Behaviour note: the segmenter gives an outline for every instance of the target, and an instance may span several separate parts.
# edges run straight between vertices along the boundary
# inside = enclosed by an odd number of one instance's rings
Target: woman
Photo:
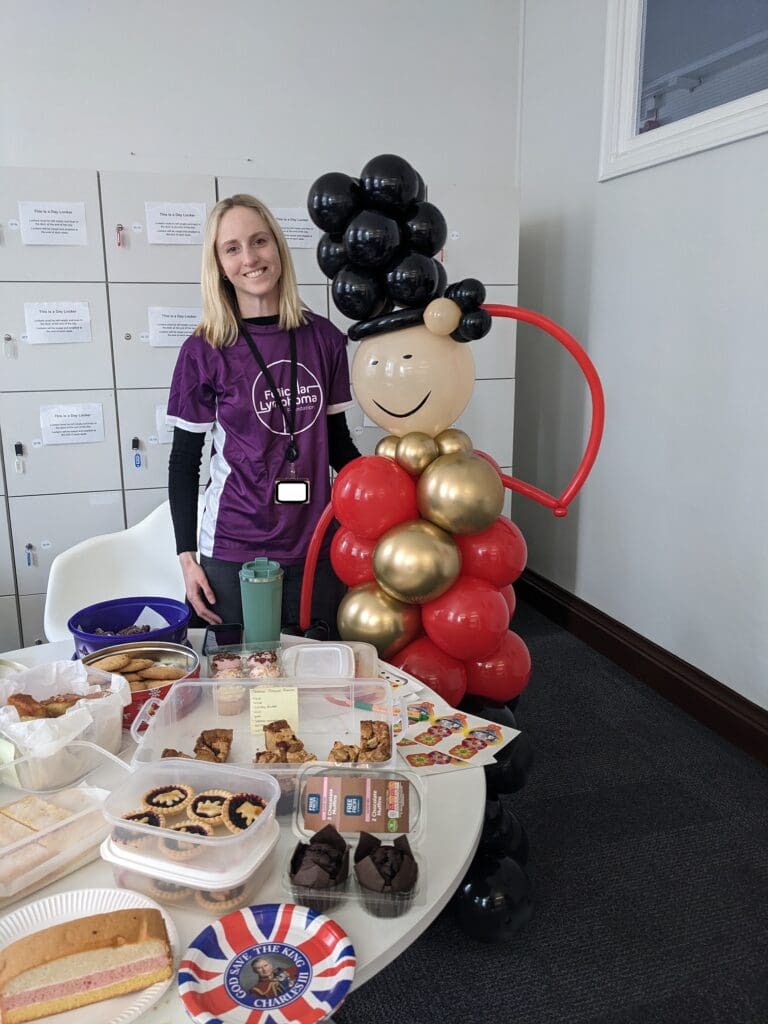
[[[330,496],[329,464],[337,470],[359,454],[349,435],[344,411],[352,405],[345,338],[329,321],[306,309],[299,298],[294,268],[282,231],[268,209],[252,196],[241,194],[219,201],[208,218],[203,248],[202,279],[203,318],[194,335],[183,342],[175,368],[168,405],[168,418],[175,428],[169,466],[169,496],[178,552],[190,605],[205,623],[242,622],[239,571],[242,564],[262,555],[278,561],[284,569],[282,623],[297,623],[303,564],[313,529]],[[344,589],[331,570],[326,550],[321,553],[314,589],[312,616],[326,621],[335,633],[336,611]],[[202,447],[208,430],[212,432],[213,448],[198,549],[196,515]]]

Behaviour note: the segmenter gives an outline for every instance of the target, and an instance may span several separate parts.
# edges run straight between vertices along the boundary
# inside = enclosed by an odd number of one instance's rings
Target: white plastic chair
[[[185,592],[183,576],[178,560],[169,505],[167,500],[140,522],[125,530],[88,538],[56,556],[51,565],[44,611],[44,631],[48,641],[66,640],[72,637],[66,623],[75,612],[97,602],[131,596],[156,596],[184,600]],[[198,513],[203,505],[200,497]]]

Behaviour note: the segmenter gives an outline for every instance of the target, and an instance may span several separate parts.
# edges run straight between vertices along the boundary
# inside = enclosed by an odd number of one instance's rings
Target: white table
[[[353,988],[365,983],[407,949],[438,915],[449,900],[472,860],[479,841],[485,807],[485,783],[482,768],[468,768],[456,772],[432,775],[425,779],[424,795],[425,833],[419,852],[427,868],[422,880],[426,887],[408,911],[401,917],[383,920],[370,915],[353,899],[333,909],[332,915],[347,932],[356,950],[357,964]],[[115,887],[111,867],[101,860],[97,860],[12,906],[8,910],[58,892],[84,888]],[[280,839],[271,859],[271,870],[258,893],[258,902],[291,902],[283,888],[282,876],[285,864],[297,841],[291,830],[288,819],[281,819]],[[1,657],[29,666],[71,657],[74,648],[69,640],[3,653]],[[190,1024],[174,983],[160,1002],[141,1018],[149,1024]],[[213,918],[203,912],[184,908],[166,907],[177,926],[182,950]],[[195,631],[190,631],[190,640],[200,643]]]

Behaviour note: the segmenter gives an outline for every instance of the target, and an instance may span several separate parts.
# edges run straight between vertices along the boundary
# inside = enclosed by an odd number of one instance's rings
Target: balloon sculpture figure
[[[353,391],[366,416],[387,432],[373,455],[360,457],[341,469],[310,544],[301,599],[300,626],[308,629],[315,566],[323,537],[333,517],[341,524],[331,543],[332,568],[349,589],[339,608],[338,627],[342,639],[372,642],[380,657],[416,676],[454,706],[466,698],[487,718],[486,705],[504,710],[526,688],[532,665],[526,643],[508,627],[516,609],[513,584],[525,568],[527,549],[519,528],[502,513],[505,488],[526,495],[562,517],[592,468],[599,447],[603,423],[603,396],[597,372],[579,343],[560,326],[537,313],[517,307],[485,304],[485,288],[470,278],[448,285],[444,268],[435,257],[444,246],[448,229],[440,211],[428,201],[421,175],[402,157],[386,154],[370,159],[357,179],[336,171],[320,176],[310,189],[307,208],[323,234],[316,251],[320,268],[332,281],[332,297],[339,312],[356,322],[348,333],[358,343],[351,370]],[[491,456],[475,449],[469,435],[452,426],[470,401],[474,385],[474,360],[468,343],[487,336],[495,316],[533,323],[566,347],[585,375],[592,397],[592,425],[584,455],[570,483],[558,498],[503,472]],[[461,920],[468,933],[497,939],[529,916],[525,886],[508,853],[484,848],[459,892]],[[531,748],[514,741],[500,753],[496,776],[488,778],[492,800],[523,785]],[[482,928],[483,901],[514,875],[513,913],[494,917],[494,927]],[[474,901],[472,885],[486,894]]]

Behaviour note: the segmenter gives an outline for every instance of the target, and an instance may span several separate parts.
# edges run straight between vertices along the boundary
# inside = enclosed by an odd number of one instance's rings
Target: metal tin
[[[185,674],[177,680],[167,681],[147,681],[146,688],[136,689],[132,687],[131,702],[123,711],[123,728],[128,729],[145,703],[152,698],[163,699],[169,694],[175,682],[200,677],[200,658],[193,649],[184,645],[165,641],[137,641],[118,644],[85,655],[81,660],[86,665],[92,665],[99,660],[116,655],[129,655],[134,658],[150,658],[158,663],[183,669]],[[177,710],[180,716],[186,713],[193,706],[189,699],[189,691],[183,690],[180,696]]]

